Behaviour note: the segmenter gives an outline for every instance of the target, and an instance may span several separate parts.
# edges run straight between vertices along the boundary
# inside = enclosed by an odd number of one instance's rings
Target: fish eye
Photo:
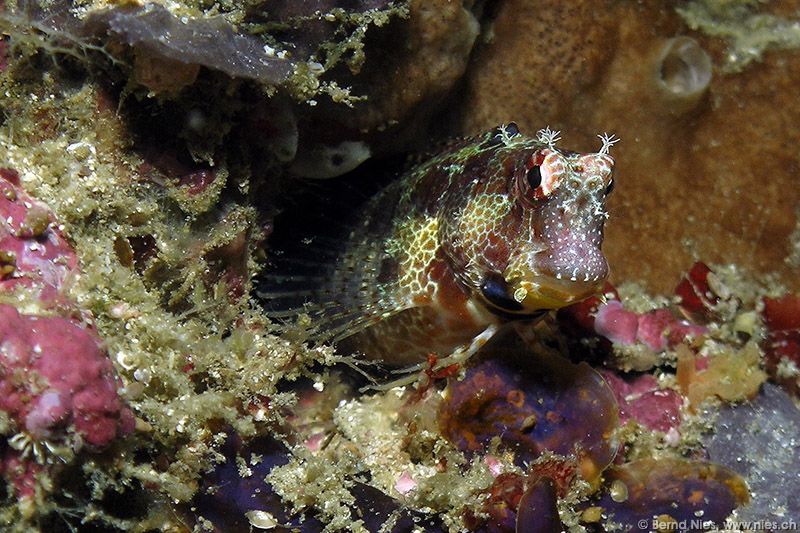
[[[535,189],[540,186],[542,181],[541,168],[540,164],[535,164],[534,166],[527,170],[526,175],[527,182],[531,189]]]
[[[522,304],[515,300],[509,293],[509,288],[507,283],[501,275],[494,273],[490,273],[485,276],[480,288],[481,293],[485,300],[490,304],[503,311],[512,312],[518,312],[524,309]]]

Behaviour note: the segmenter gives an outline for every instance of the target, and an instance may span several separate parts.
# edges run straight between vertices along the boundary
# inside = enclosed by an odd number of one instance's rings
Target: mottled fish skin
[[[443,357],[469,343],[488,327],[516,319],[528,319],[587,297],[601,289],[609,271],[601,247],[606,210],[604,201],[611,191],[613,160],[607,153],[614,140],[605,136],[599,153],[581,154],[555,148],[558,134],[545,129],[534,138],[520,134],[514,123],[496,128],[478,138],[453,142],[434,156],[411,169],[367,202],[352,229],[318,280],[303,295],[308,305],[303,309],[313,317],[318,340],[336,343],[340,349],[393,365],[421,362],[433,353]],[[262,293],[265,300],[276,293]]]

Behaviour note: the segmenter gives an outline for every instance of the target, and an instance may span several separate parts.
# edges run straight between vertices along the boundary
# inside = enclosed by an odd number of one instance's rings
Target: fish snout
[[[608,275],[609,270],[607,260],[599,247],[585,242],[585,246],[574,246],[563,250],[552,249],[536,254],[530,259],[529,272],[509,281],[509,290],[525,309],[539,308],[556,309],[584,299],[601,290]]]

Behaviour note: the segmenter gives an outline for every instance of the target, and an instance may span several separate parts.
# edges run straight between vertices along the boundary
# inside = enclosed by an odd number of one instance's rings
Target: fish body
[[[319,339],[335,343],[341,349],[395,366],[423,361],[431,354],[445,356],[469,344],[483,332],[513,320],[529,319],[587,297],[601,288],[609,270],[601,250],[606,198],[612,187],[613,160],[607,153],[613,141],[606,137],[600,153],[582,154],[556,149],[557,134],[544,129],[536,138],[522,135],[513,123],[499,127],[476,138],[452,142],[435,155],[413,167],[369,200],[353,217],[354,222],[311,285],[311,277],[286,275],[282,288],[303,280],[302,308],[313,317]],[[262,293],[263,298],[279,303],[292,296],[291,288],[282,292]]]

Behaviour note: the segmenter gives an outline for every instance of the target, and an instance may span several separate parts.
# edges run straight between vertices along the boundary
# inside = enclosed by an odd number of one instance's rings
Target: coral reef
[[[0,43],[0,518],[3,531],[443,531],[635,530],[640,519],[655,527],[698,518],[722,526],[726,518],[792,520],[800,513],[789,496],[797,485],[798,300],[789,251],[797,248],[797,189],[791,186],[799,121],[792,19],[796,5],[745,0],[661,2],[478,2],[355,0],[121,3],[11,2],[0,14],[5,37]],[[305,313],[275,324],[253,296],[255,276],[265,267],[265,244],[300,177],[332,177],[372,162],[325,184],[350,190],[401,164],[385,156],[414,145],[438,152],[428,132],[457,129],[451,118],[460,115],[465,132],[516,121],[532,132],[550,123],[581,149],[604,129],[622,136],[607,246],[616,286],[537,322],[517,321],[464,367],[438,367],[432,353],[416,386],[367,390],[383,370],[314,341],[315,320]],[[502,285],[482,284],[486,297],[508,304]],[[738,264],[784,276],[751,276]],[[465,72],[463,100],[451,94]]]
[[[619,299],[619,294],[612,284],[606,283],[603,295],[591,297],[579,303],[560,310],[557,315],[560,327],[569,335],[574,351],[585,352],[587,346],[586,339],[599,339],[592,348],[595,352],[591,358],[605,357],[612,352],[617,359],[616,366],[625,370],[648,370],[658,363],[665,350],[674,348],[680,344],[707,333],[707,328],[680,319],[668,308],[658,308],[639,313],[626,309]],[[582,352],[577,358],[584,359],[588,356]]]
[[[610,200],[611,220],[604,243],[612,269],[612,282],[642,280],[652,290],[667,292],[686,266],[701,257],[710,262],[729,262],[760,271],[780,274],[784,282],[797,289],[798,278],[784,261],[791,249],[790,236],[795,226],[799,190],[793,185],[798,164],[796,155],[786,148],[800,142],[800,106],[792,88],[797,87],[800,58],[797,49],[797,2],[594,2],[537,2],[535,10],[527,0],[513,0],[500,4],[469,70],[463,110],[463,130],[471,134],[498,122],[514,120],[524,129],[548,123],[579,149],[590,148],[596,131],[611,131],[620,137],[617,177],[621,193]]]

